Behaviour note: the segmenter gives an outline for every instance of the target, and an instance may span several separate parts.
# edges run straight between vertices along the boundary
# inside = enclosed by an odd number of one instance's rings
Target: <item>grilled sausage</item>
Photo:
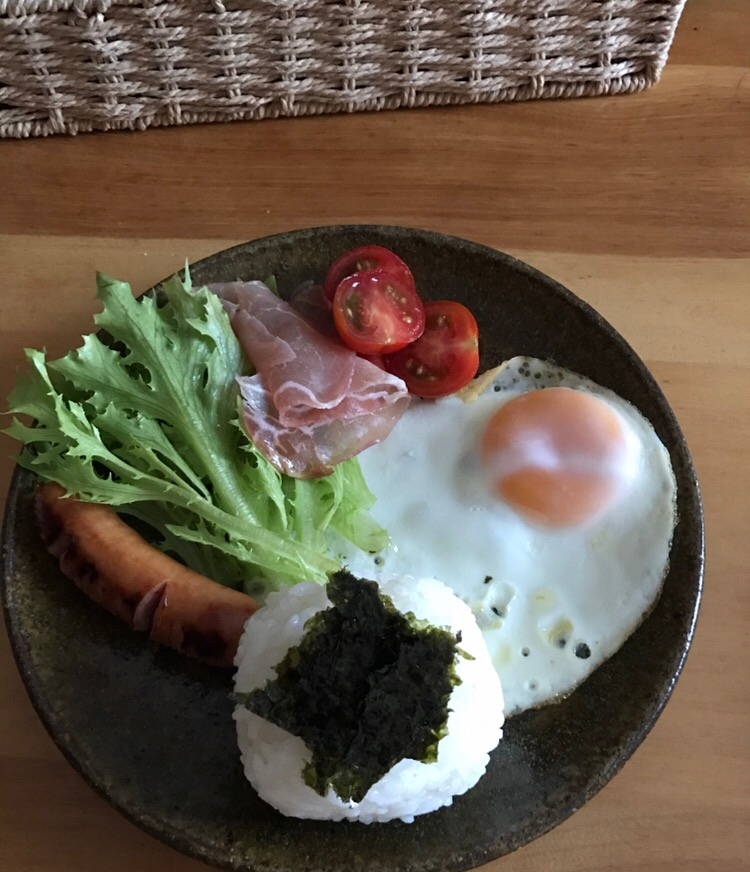
[[[37,515],[46,547],[58,559],[61,571],[95,602],[126,622],[132,629],[148,632],[151,638],[180,652],[217,666],[231,667],[246,619],[261,606],[254,598],[223,586],[185,567],[148,543],[109,507],[64,497],[64,491],[58,484],[46,483],[39,488],[37,494]]]

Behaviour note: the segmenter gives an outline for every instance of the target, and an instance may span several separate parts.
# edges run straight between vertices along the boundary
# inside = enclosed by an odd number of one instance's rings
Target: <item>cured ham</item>
[[[241,345],[256,370],[255,376],[237,378],[244,401],[243,418],[248,434],[256,446],[278,470],[295,478],[313,478],[330,474],[334,466],[386,437],[410,403],[405,383],[358,356],[339,342],[320,333],[287,303],[279,298],[260,282],[209,284],[209,289],[220,297]]]
[[[312,326],[321,333],[339,343],[339,336],[332,318],[331,305],[326,298],[323,286],[310,281],[302,284],[292,292],[289,301],[292,308],[297,312]]]

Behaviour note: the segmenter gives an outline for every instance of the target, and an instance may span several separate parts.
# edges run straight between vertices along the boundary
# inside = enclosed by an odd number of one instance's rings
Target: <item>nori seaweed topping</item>
[[[308,620],[300,645],[290,649],[276,669],[278,678],[247,694],[238,694],[236,698],[251,711],[303,739],[313,756],[303,773],[305,782],[323,796],[330,786],[343,801],[361,801],[369,789],[401,759],[408,758],[426,762],[436,761],[438,741],[445,735],[450,693],[460,681],[454,668],[457,655],[467,656],[456,647],[459,640],[454,634],[416,619],[412,613],[402,615],[372,581],[358,579],[342,570],[331,576],[326,592],[333,605]]]

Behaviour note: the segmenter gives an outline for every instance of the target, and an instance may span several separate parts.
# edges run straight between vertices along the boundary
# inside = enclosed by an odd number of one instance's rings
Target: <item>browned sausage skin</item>
[[[246,619],[260,607],[260,603],[245,594],[225,587],[185,567],[149,544],[109,507],[64,497],[64,490],[56,483],[46,483],[37,490],[37,514],[44,541],[48,549],[58,559],[61,571],[95,602],[126,622],[133,630],[147,631],[152,639],[188,655],[217,666],[231,667]]]

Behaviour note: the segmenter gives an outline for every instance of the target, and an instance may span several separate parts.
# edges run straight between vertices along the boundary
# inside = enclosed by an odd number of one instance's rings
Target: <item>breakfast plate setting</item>
[[[273,430],[266,446],[241,462],[279,491],[270,514],[296,511],[293,533],[283,534],[268,520],[256,537],[239,511],[215,538],[227,505],[208,506],[210,489],[189,465],[212,439],[196,439],[183,461],[165,464],[162,431],[146,429],[133,463],[150,462],[149,473],[103,472],[94,448],[79,449],[88,484],[62,486],[80,495],[108,488],[113,504],[158,479],[180,511],[165,526],[163,546],[182,561],[173,583],[155,582],[129,602],[124,578],[113,606],[111,578],[149,548],[134,584],[174,563],[139,539],[163,517],[143,499],[133,530],[100,509],[120,545],[121,567],[105,564],[109,546],[96,520],[86,537],[54,508],[74,501],[40,496],[39,477],[54,478],[55,451],[43,448],[17,468],[9,492],[3,532],[3,605],[13,651],[32,703],[62,753],[91,786],[126,817],[173,848],[221,868],[259,872],[336,872],[354,869],[423,872],[472,869],[536,839],[576,811],[614,776],[643,741],[670,697],[692,641],[703,577],[703,518],[698,484],[683,434],[657,383],[629,345],[597,312],[557,282],[507,254],[455,237],[400,227],[353,225],[294,231],[245,243],[197,262],[141,302],[143,318],[130,315],[132,342],[114,333],[115,310],[130,311],[127,285],[99,278],[105,312],[96,323],[132,350],[91,343],[37,395],[16,393],[16,407],[66,436],[79,426],[86,445],[109,433],[111,447],[147,408],[181,319],[200,339],[179,365],[189,375],[205,340],[231,357],[235,345],[208,322],[195,299],[230,323],[241,346],[245,286],[265,306],[305,295],[308,317],[333,308],[332,339],[365,366],[367,390],[378,395],[388,420],[364,446],[342,454],[338,423],[322,424],[324,448],[301,470],[307,443],[288,456],[286,430]],[[415,671],[374,658],[372,668],[415,705],[414,723],[424,726],[421,744],[371,767],[374,743],[360,721],[345,732],[350,712],[323,699],[348,632],[360,652],[350,658],[376,715],[397,708],[362,665],[381,624],[402,633],[394,664],[410,657]],[[257,447],[284,416],[275,393],[239,363],[226,407],[245,427],[216,425],[217,447],[251,437]],[[127,361],[145,404],[117,422],[117,399],[100,398],[98,385],[65,406],[66,424],[50,424],[45,403],[98,354],[102,370]],[[427,318],[398,348],[362,345],[360,296],[387,280],[385,298],[410,326],[417,315],[405,302],[411,275]],[[456,303],[477,321],[478,361],[463,353],[448,375],[431,368],[425,338],[460,320]],[[175,631],[179,585],[210,584],[197,574],[225,580],[210,629]],[[328,505],[325,553],[314,552],[321,536],[303,527],[303,499]],[[299,726],[295,719],[306,705],[291,678],[308,665],[301,682],[311,689],[321,723]],[[133,351],[159,318],[164,328],[152,370]],[[273,322],[252,340],[278,352],[282,329]],[[219,368],[213,357],[196,378],[209,396]],[[89,428],[75,410],[100,403],[98,427]],[[340,730],[347,749],[346,765],[330,756]],[[263,558],[260,547],[278,542],[282,558]],[[39,432],[17,429],[15,436],[40,445]],[[45,379],[43,358],[30,358],[38,378]],[[371,260],[382,248],[392,253],[384,266]],[[355,265],[344,260],[351,251],[366,251]],[[167,437],[178,429],[165,410]],[[448,652],[441,677],[437,651]],[[281,752],[282,737],[300,746]]]

